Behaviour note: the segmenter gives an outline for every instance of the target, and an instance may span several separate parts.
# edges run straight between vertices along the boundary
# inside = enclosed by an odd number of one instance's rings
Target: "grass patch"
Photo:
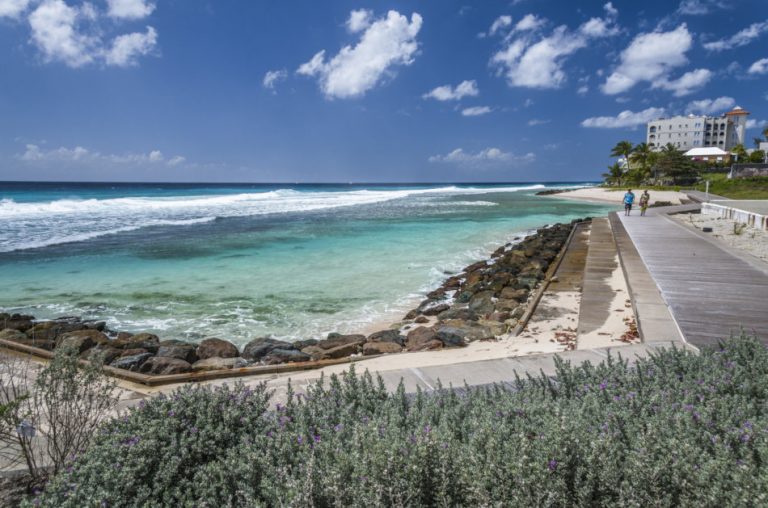
[[[732,199],[768,199],[768,177],[756,177],[732,179],[729,180],[725,174],[712,173],[703,176],[702,179],[710,181],[709,193],[718,195]],[[696,189],[703,192],[706,188],[706,184],[702,182],[696,185]]]

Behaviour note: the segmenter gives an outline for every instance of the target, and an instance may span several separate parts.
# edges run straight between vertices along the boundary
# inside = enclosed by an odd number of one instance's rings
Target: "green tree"
[[[608,166],[608,172],[602,174],[605,180],[608,185],[613,185],[620,186],[622,182],[624,171],[621,165],[617,163],[613,163],[615,164]]]
[[[627,170],[630,171],[630,156],[633,150],[633,145],[630,141],[624,140],[617,143],[611,152],[611,157],[624,157],[627,162]]]
[[[673,184],[677,184],[690,182],[697,175],[696,165],[671,143],[663,147],[658,159],[657,167],[665,179],[671,180]]]
[[[748,160],[752,163],[760,163],[764,162],[765,158],[765,151],[761,150],[754,150],[749,156]]]
[[[748,154],[743,144],[738,144],[731,149],[731,153],[736,156],[738,161],[746,160],[748,158]]]
[[[630,160],[637,165],[635,169],[632,173],[632,180],[638,183],[648,179],[651,173],[652,162],[655,158],[654,153],[648,145],[647,143],[643,142],[634,147],[630,156]]]

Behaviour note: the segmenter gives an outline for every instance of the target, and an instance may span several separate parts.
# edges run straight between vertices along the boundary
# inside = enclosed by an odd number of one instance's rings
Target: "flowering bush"
[[[289,396],[288,403],[271,408],[266,387],[183,388],[169,397],[153,398],[124,417],[105,424],[88,450],[57,475],[29,505],[57,506],[381,506],[454,506],[458,505],[553,506],[661,506],[766,505],[768,501],[768,350],[753,338],[733,339],[698,355],[679,350],[665,350],[632,366],[620,359],[576,367],[560,363],[556,378],[516,379],[509,386],[440,391],[430,394],[388,393],[380,380],[353,372],[311,388],[306,395]]]

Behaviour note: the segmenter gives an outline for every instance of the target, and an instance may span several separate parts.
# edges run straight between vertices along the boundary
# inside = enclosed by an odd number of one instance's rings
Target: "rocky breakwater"
[[[537,230],[536,233],[497,249],[488,260],[475,263],[467,267],[459,274],[449,277],[440,287],[428,294],[424,301],[404,317],[407,333],[406,350],[417,351],[462,346],[474,341],[495,339],[513,329],[526,312],[532,293],[543,280],[548,269],[564,246],[576,221],[569,224],[558,224]]]
[[[83,359],[100,362],[113,368],[150,375],[167,375],[299,362],[322,361],[413,351],[422,351],[464,346],[469,342],[494,339],[514,328],[527,309],[530,295],[544,278],[549,267],[565,244],[572,228],[574,223],[556,225],[540,229],[533,234],[497,249],[488,260],[475,263],[447,279],[440,287],[429,293],[423,302],[390,328],[368,335],[331,333],[323,340],[288,342],[269,337],[253,338],[241,351],[231,342],[215,337],[206,338],[197,343],[172,339],[164,340],[151,333],[132,333],[110,330],[104,321],[90,321],[75,317],[64,317],[51,320],[37,320],[31,315],[0,313],[0,339],[48,351],[63,347],[73,348]]]

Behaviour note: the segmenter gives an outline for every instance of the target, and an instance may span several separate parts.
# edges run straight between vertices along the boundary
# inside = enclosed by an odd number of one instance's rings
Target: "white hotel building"
[[[653,151],[658,151],[669,143],[673,144],[676,148],[684,152],[692,148],[715,147],[728,151],[737,145],[745,143],[747,117],[750,113],[737,106],[731,111],[717,117],[692,115],[658,119],[647,123],[647,144]]]

